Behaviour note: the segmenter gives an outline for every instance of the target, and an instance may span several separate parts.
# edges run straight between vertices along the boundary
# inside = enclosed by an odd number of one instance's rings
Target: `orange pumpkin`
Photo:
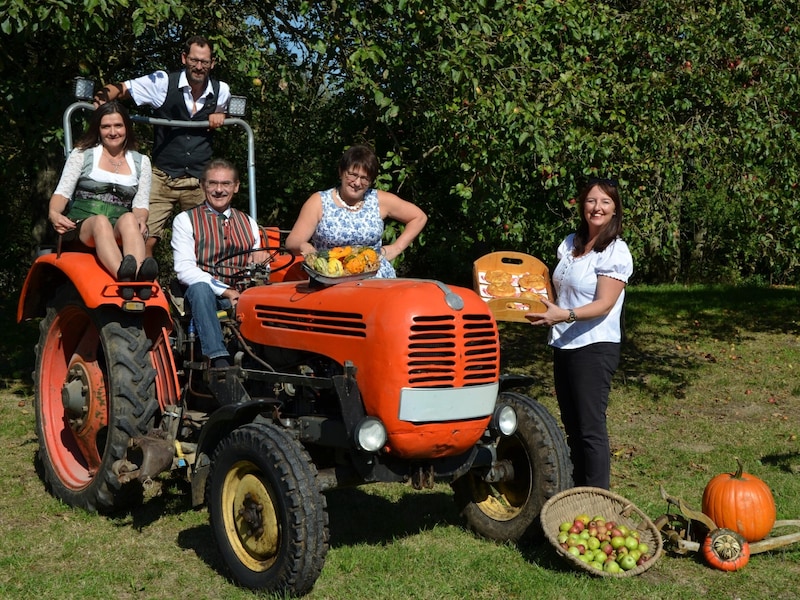
[[[719,474],[709,481],[704,491],[702,501],[702,512],[712,519],[718,527],[732,530],[739,533],[749,542],[759,541],[766,537],[773,528],[776,517],[776,507],[772,493],[768,485],[756,476],[743,471],[742,463],[737,458],[738,468],[734,474],[727,473]]]

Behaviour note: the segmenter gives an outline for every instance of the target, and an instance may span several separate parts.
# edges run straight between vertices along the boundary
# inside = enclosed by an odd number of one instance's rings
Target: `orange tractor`
[[[321,571],[329,545],[325,490],[375,482],[408,482],[419,489],[444,481],[453,487],[454,497],[469,528],[490,539],[514,541],[537,533],[539,512],[546,499],[571,486],[571,465],[561,429],[543,405],[511,389],[527,383],[519,378],[501,376],[498,326],[487,305],[474,291],[430,280],[346,278],[334,283],[307,276],[280,245],[277,230],[263,230],[269,257],[259,264],[237,255],[216,266],[236,275],[243,293],[235,312],[220,315],[234,366],[212,370],[200,354],[189,310],[169,285],[117,283],[87,249],[65,249],[39,256],[30,269],[19,301],[18,320],[41,318],[35,370],[36,426],[44,480],[52,494],[66,503],[92,511],[107,511],[142,500],[144,489],[166,473],[190,481],[192,506],[206,504],[220,553],[235,580],[244,587],[301,595],[311,590]],[[123,300],[121,285],[153,285],[150,299]]]

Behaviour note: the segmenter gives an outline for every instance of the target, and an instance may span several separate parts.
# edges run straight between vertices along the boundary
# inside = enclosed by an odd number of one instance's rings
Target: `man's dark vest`
[[[247,215],[236,209],[231,208],[231,216],[227,218],[211,210],[205,203],[187,211],[194,231],[195,253],[199,267],[230,286],[235,282],[227,276],[234,271],[230,267],[244,267],[251,259],[246,253],[234,258],[228,258],[254,247],[255,240]],[[227,259],[225,263],[228,268],[217,274],[213,266],[223,259]]]
[[[154,126],[153,165],[175,178],[187,175],[200,179],[205,166],[212,157],[211,139],[213,134],[211,130],[202,127],[194,128],[180,128],[161,126]],[[169,84],[164,104],[153,112],[156,118],[187,121],[206,121],[216,109],[220,85],[218,80],[211,79],[213,94],[208,96],[202,109],[192,116],[186,107],[183,92],[178,86],[182,71],[169,73]]]

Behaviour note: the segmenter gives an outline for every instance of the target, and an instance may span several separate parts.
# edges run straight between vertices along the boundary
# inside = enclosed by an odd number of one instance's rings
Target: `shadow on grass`
[[[800,463],[800,452],[794,452],[790,453],[773,454],[764,456],[759,460],[764,464],[773,466],[784,472],[792,474],[796,474],[800,473],[798,463]]]
[[[451,494],[431,492],[416,494],[405,494],[396,501],[368,493],[358,488],[348,488],[326,492],[329,520],[329,547],[334,548],[360,544],[385,545],[398,539],[417,534],[443,524],[452,525],[460,523]],[[215,543],[210,524],[206,523],[181,530],[176,540],[180,547],[193,552],[214,571],[229,579],[229,574]],[[154,514],[143,520],[151,520]],[[154,504],[151,510],[158,510]]]
[[[555,572],[574,572],[574,569],[563,559],[558,555],[556,551],[543,536],[518,545],[520,553],[525,560],[530,564],[534,564],[543,569]]]
[[[416,493],[405,493],[395,500],[367,492],[360,488],[345,488],[326,492],[329,521],[329,546],[333,548],[364,544],[381,546],[443,525],[459,526],[463,524],[456,510],[452,495],[446,492],[428,491]],[[139,530],[150,526],[166,515],[176,515],[193,510],[190,506],[190,491],[179,486],[167,485],[159,496],[127,511],[117,511],[110,517],[115,519],[120,527],[132,527]],[[210,567],[227,578],[227,570],[216,546],[210,523],[183,528],[178,534],[177,542],[180,547],[193,552]]]
[[[416,493],[406,493],[396,500],[368,493],[360,488],[345,488],[326,492],[329,518],[330,544],[332,548],[343,546],[362,544],[384,544],[396,539],[414,535],[441,525],[461,526],[463,523],[458,515],[452,495],[444,492],[428,491]]]

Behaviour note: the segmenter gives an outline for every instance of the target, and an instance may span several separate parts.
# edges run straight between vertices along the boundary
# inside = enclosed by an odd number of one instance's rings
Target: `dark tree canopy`
[[[798,89],[800,70],[800,21],[795,1],[736,1],[708,7],[687,0],[590,3],[575,0],[505,1],[342,0],[333,3],[220,1],[214,3],[154,1],[0,0],[0,175],[6,197],[0,206],[0,226],[7,251],[0,258],[0,284],[17,290],[36,249],[46,236],[45,208],[64,161],[62,112],[72,102],[71,83],[79,73],[103,84],[178,64],[183,40],[198,32],[214,40],[218,57],[216,73],[249,101],[247,118],[256,135],[256,185],[261,223],[290,228],[305,197],[335,181],[337,159],[346,146],[363,140],[374,145],[383,163],[379,184],[420,205],[430,216],[425,232],[403,258],[401,272],[467,284],[472,261],[486,251],[505,249],[532,253],[552,265],[557,242],[576,225],[573,199],[581,182],[593,174],[619,178],[625,206],[625,234],[637,265],[636,281],[753,281],[797,284],[800,279]],[[247,150],[238,130],[220,134],[216,151],[244,164]]]

